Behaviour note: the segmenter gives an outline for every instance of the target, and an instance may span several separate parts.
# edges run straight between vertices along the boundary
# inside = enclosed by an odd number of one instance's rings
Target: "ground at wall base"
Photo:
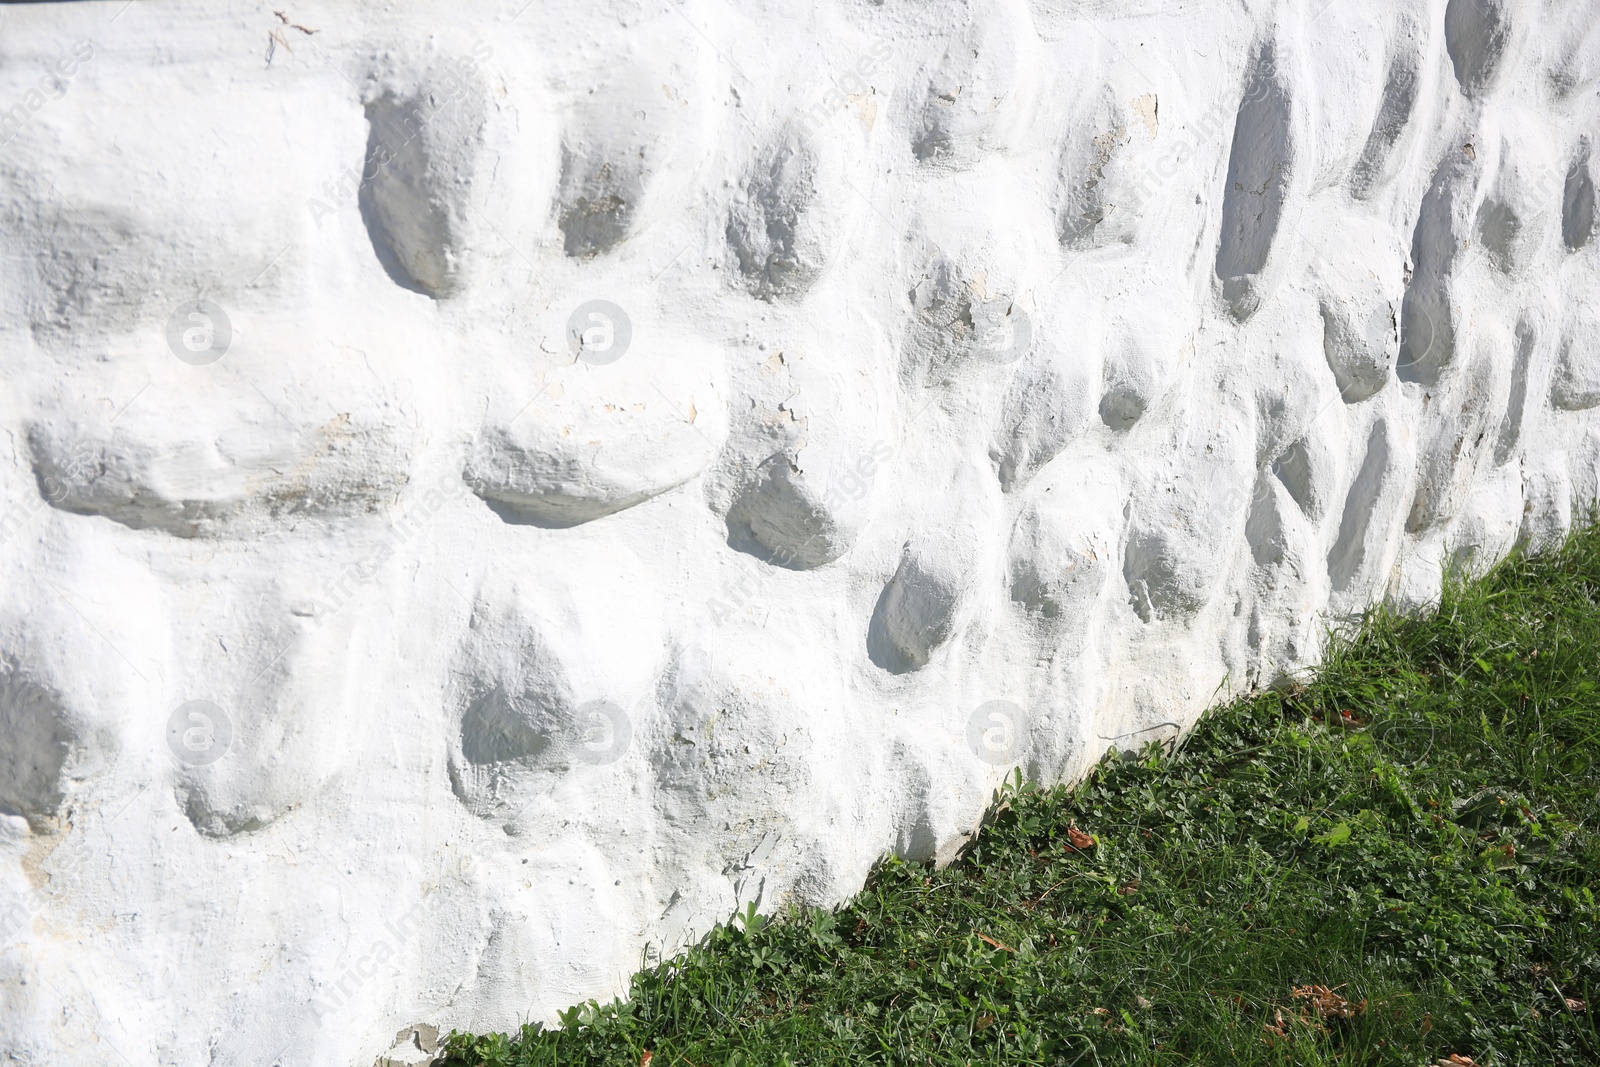
[[[769,923],[734,921],[689,953],[636,976],[627,1005],[574,1007],[557,1032],[528,1028],[520,1038],[451,1036],[446,1064],[995,1064],[1582,1064],[1600,1062],[1593,1002],[1600,991],[1600,697],[1592,668],[1600,651],[1600,530],[1590,529],[1545,558],[1508,560],[1477,584],[1448,587],[1438,614],[1414,620],[1379,613],[1300,688],[1254,696],[1209,714],[1174,754],[1152,748],[1133,761],[1106,763],[1076,788],[1012,789],[966,857],[946,871],[890,861],[846,908]]]

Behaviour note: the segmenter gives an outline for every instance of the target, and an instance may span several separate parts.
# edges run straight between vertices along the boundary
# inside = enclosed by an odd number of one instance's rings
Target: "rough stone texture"
[[[841,901],[884,852],[949,859],[1012,767],[1046,781],[1078,776],[1107,750],[1171,736],[1217,697],[1316,661],[1325,629],[1378,598],[1425,605],[1449,567],[1481,569],[1519,542],[1548,545],[1594,502],[1600,477],[1600,321],[1594,229],[1600,33],[1587,4],[1537,0],[1197,3],[991,0],[546,2],[364,5],[118,2],[0,8],[0,441],[0,1047],[19,1064],[368,1064],[426,1059],[434,1027],[504,1028],[622,988],[646,944],[674,951],[741,907]]]

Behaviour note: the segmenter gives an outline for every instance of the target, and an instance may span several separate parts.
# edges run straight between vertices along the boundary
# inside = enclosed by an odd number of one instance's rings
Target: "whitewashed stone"
[[[1600,329],[1594,181],[1600,38],[1581,5],[1515,0],[1113,5],[1087,0],[823,0],[802,19],[774,0],[592,3],[301,4],[280,13],[205,0],[0,7],[0,1048],[22,1065],[367,1065],[426,1061],[439,1029],[506,1029],[624,989],[644,950],[676,952],[740,908],[841,902],[885,852],[943,862],[956,854],[1008,773],[1068,781],[1112,749],[1176,735],[1214,699],[1316,663],[1325,633],[1378,600],[1425,608],[1448,569],[1478,573],[1513,547],[1554,545],[1600,494]]]

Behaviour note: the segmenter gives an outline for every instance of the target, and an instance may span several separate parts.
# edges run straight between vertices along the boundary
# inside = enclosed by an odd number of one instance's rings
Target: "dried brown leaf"
[[[1015,953],[1015,949],[995,939],[976,930],[971,931],[981,940],[995,948],[1005,951]]]

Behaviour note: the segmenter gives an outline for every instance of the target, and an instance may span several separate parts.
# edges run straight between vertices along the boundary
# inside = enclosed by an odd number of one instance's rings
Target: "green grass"
[[[752,914],[718,930],[690,952],[636,975],[627,1003],[570,1010],[557,1031],[529,1025],[517,1037],[451,1035],[448,1064],[640,1064],[649,1051],[654,1067],[789,1064],[1429,1064],[1453,1054],[1496,1065],[1600,1064],[1600,1037],[1590,1005],[1600,990],[1600,764],[1600,533],[1591,528],[1545,558],[1508,560],[1482,581],[1448,587],[1436,616],[1414,620],[1376,612],[1298,689],[1256,695],[1210,713],[1174,752],[1151,748],[1134,759],[1110,759],[1074,788],[1008,788],[990,823],[958,864],[943,870],[886,860],[851,905],[765,923]]]

